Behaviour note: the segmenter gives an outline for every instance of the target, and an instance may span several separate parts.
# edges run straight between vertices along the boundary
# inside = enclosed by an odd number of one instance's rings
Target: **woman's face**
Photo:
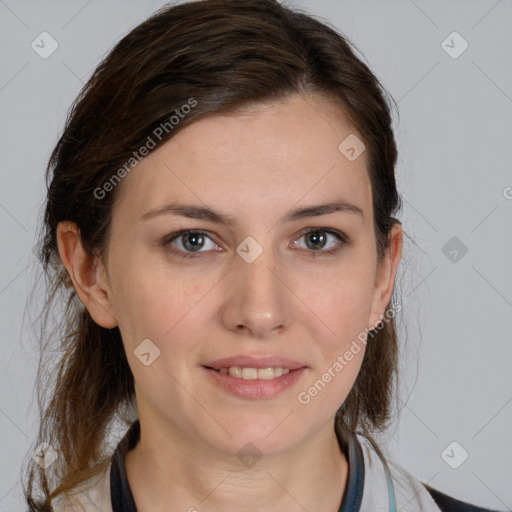
[[[373,223],[372,199],[364,152],[354,160],[350,149],[343,154],[338,147],[353,131],[324,99],[296,95],[280,103],[261,105],[233,115],[218,115],[195,122],[149,154],[124,180],[114,209],[106,263],[109,302],[120,331],[136,384],[139,416],[172,430],[177,436],[234,455],[250,441],[262,454],[284,452],[332,423],[335,413],[353,386],[364,355],[363,333],[377,324],[390,298],[389,273],[379,281]],[[350,203],[350,210],[326,206],[337,203]],[[177,235],[193,229],[201,233]]]

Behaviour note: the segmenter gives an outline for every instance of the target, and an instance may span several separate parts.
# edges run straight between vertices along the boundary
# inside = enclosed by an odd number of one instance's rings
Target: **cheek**
[[[335,273],[331,272],[322,279],[318,276],[302,277],[300,287],[308,292],[305,302],[311,311],[315,313],[318,320],[314,327],[320,329],[325,335],[325,349],[332,354],[332,351],[341,350],[368,327],[369,316],[372,302],[374,285],[374,276],[370,265],[366,266],[361,264],[344,267],[340,266]],[[317,332],[314,338],[319,337]]]
[[[308,305],[318,319],[307,324],[312,339],[319,340],[317,346],[321,354],[319,361],[307,382],[303,386],[297,398],[300,405],[306,407],[307,413],[316,414],[323,410],[335,411],[340,407],[353,386],[361,367],[366,347],[366,342],[374,281],[372,262],[360,259],[351,265],[340,266],[335,274],[331,272],[320,281],[311,277],[302,281],[303,288],[314,292],[309,295]]]
[[[154,339],[159,346],[163,346],[165,342],[182,323],[188,321],[189,315],[200,302],[204,287],[177,273],[170,273],[168,269],[152,265],[147,260],[146,265],[139,265],[135,264],[127,266],[115,277],[117,285],[113,295],[114,311],[119,322],[123,337],[128,346],[135,347],[145,338]]]
[[[168,272],[151,265],[140,271],[138,266],[134,266],[131,272],[123,272],[122,282],[116,290],[115,300],[123,342],[128,361],[136,383],[148,402],[166,414],[174,408],[185,412],[194,408],[187,394],[182,392],[181,385],[185,389],[192,389],[191,381],[199,347],[194,341],[198,336],[194,329],[200,329],[202,319],[204,323],[205,310],[201,306],[205,291],[202,286],[194,285],[190,280],[176,275],[170,276]],[[149,352],[149,365],[145,365],[141,355]]]
[[[337,295],[341,299],[352,297],[344,309],[343,304],[333,308],[331,316],[327,320],[335,331],[335,335],[324,336],[317,344],[320,353],[318,361],[302,384],[296,396],[296,410],[309,421],[325,421],[327,417],[332,417],[345,401],[353,386],[359,373],[366,349],[366,334],[365,329],[368,315],[363,313],[368,303],[362,299],[356,302],[346,289],[347,295]]]

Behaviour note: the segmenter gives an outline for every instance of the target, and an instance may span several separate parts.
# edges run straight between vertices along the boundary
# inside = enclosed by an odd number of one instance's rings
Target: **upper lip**
[[[202,366],[213,368],[217,370],[221,368],[238,367],[257,368],[257,369],[273,367],[279,367],[292,370],[307,366],[304,364],[287,358],[276,356],[259,357],[243,356],[236,356],[219,359],[205,364]]]

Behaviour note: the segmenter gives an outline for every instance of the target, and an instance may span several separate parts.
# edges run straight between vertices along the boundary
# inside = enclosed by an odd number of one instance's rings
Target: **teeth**
[[[229,368],[220,368],[219,372],[224,375],[228,374],[232,377],[239,378],[246,380],[253,380],[257,379],[262,380],[270,380],[288,373],[291,370],[280,367],[259,368],[243,367],[231,367]]]

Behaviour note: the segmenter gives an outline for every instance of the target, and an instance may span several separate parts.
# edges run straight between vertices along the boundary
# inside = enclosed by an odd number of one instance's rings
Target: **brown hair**
[[[387,94],[371,71],[354,53],[348,40],[327,24],[297,10],[290,9],[273,0],[203,0],[162,8],[120,40],[101,62],[70,108],[62,135],[53,151],[47,167],[48,190],[40,252],[49,294],[43,317],[46,332],[55,304],[64,304],[56,329],[41,337],[41,357],[38,375],[38,394],[41,419],[37,444],[47,442],[58,452],[58,459],[46,470],[30,461],[25,494],[30,510],[50,510],[52,499],[72,489],[105,467],[109,454],[104,442],[115,421],[122,419],[134,401],[134,383],[118,328],[106,329],[96,324],[79,300],[59,256],[56,238],[57,223],[68,220],[77,223],[84,248],[91,254],[101,256],[107,244],[111,211],[121,183],[107,192],[106,183],[127,173],[126,163],[159,127],[166,126],[158,143],[162,143],[191,123],[212,114],[231,112],[249,104],[282,99],[296,93],[321,94],[335,101],[364,142],[373,201],[375,235],[379,262],[389,245],[389,234],[401,205],[394,174],[397,155]],[[390,419],[390,404],[397,377],[397,338],[392,317],[378,331],[370,331],[362,366],[352,390],[338,411],[335,427],[338,434],[345,428],[368,433],[385,428]],[[53,373],[43,355],[59,353]],[[32,491],[37,480],[44,499],[39,503]],[[193,99],[194,108],[179,110]],[[178,124],[169,120],[179,115]]]

